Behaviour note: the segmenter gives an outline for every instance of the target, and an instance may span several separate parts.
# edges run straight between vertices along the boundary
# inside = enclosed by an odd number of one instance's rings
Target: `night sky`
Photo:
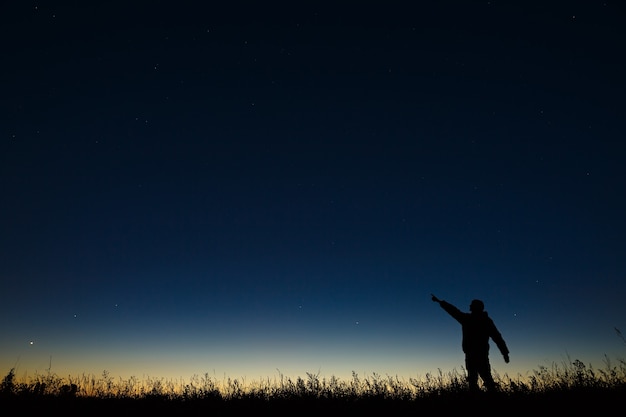
[[[481,298],[512,351],[507,365],[492,342],[492,367],[498,374],[526,375],[538,368],[577,359],[601,369],[605,358],[623,358],[626,348],[615,329],[626,331],[626,121],[625,9],[619,1],[456,1],[307,3],[146,1],[106,2],[9,1],[0,6],[0,338],[0,375],[15,367],[18,378],[51,371],[63,376],[108,372],[114,376],[188,378],[194,374],[254,379],[313,374],[342,377],[377,374],[410,378],[464,367],[460,325],[429,299],[431,292],[467,312],[471,299]]]

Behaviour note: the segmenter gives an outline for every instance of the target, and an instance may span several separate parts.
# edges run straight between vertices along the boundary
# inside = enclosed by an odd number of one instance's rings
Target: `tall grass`
[[[319,374],[307,373],[305,377],[290,378],[279,373],[278,377],[247,382],[243,379],[226,378],[219,380],[207,374],[194,376],[187,380],[170,380],[163,378],[115,378],[105,370],[100,376],[88,375],[61,377],[51,371],[18,380],[15,375],[15,370],[11,369],[0,384],[0,397],[5,398],[43,398],[48,397],[65,398],[128,399],[199,400],[231,401],[240,400],[336,400],[351,401],[369,399],[410,401],[448,396],[461,395],[468,391],[464,373],[457,371],[429,373],[422,377],[403,379],[394,376],[374,374],[362,377],[355,373],[348,379],[319,377]],[[626,361],[618,360],[615,364],[606,356],[604,369],[597,370],[578,360],[572,360],[549,367],[542,366],[525,376],[494,375],[500,395],[512,397],[580,391],[617,391],[626,392]]]

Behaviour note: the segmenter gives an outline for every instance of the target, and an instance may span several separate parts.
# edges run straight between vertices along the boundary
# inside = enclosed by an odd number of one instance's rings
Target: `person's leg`
[[[467,373],[467,379],[470,391],[479,391],[478,383],[479,371],[476,362],[476,358],[470,355],[466,355],[465,361]]]
[[[477,372],[480,376],[484,384],[488,391],[496,391],[497,387],[492,375],[488,356],[484,356],[479,359],[476,364]]]

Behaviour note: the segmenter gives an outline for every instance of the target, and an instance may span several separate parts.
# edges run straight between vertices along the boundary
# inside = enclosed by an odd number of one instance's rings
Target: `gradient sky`
[[[624,9],[619,1],[553,2],[457,1],[383,2],[347,5],[240,3],[161,1],[101,2],[12,1],[0,6],[2,61],[0,68],[0,374],[14,367],[20,377],[50,370],[62,376],[108,372],[114,376],[185,378],[198,374],[254,379],[311,373],[349,378],[351,372],[411,377],[463,367],[460,326],[430,299],[431,292],[466,311],[472,298],[482,299],[510,347],[512,361],[506,365],[492,342],[492,365],[497,373],[515,375],[576,358],[602,369],[604,357],[623,358],[626,347],[614,329],[626,330],[626,177]]]

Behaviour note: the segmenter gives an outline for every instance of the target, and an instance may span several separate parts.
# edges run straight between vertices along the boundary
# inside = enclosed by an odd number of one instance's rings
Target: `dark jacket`
[[[468,313],[462,312],[455,306],[445,301],[440,301],[440,306],[462,325],[462,348],[464,353],[471,355],[487,355],[489,351],[489,337],[493,340],[503,355],[508,355],[509,351],[505,342],[493,321],[486,312],[476,312]]]

